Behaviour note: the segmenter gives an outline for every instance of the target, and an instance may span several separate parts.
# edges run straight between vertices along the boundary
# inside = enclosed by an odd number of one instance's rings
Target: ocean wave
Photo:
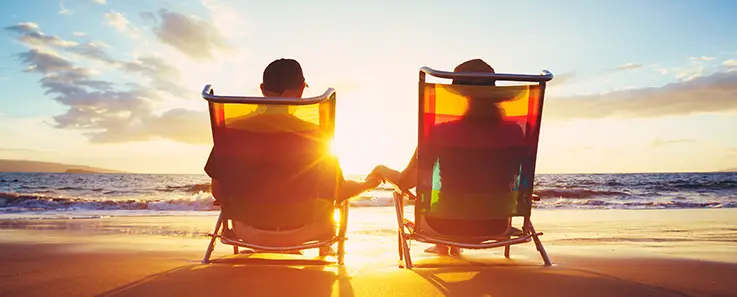
[[[381,207],[394,206],[394,201],[393,197],[369,196],[362,196],[360,197],[351,199],[349,203],[351,207]],[[405,200],[404,203],[406,205],[413,205],[415,201],[411,200]]]
[[[219,210],[218,206],[213,205],[214,199],[210,193],[200,192],[192,196],[175,199],[146,200],[130,199],[121,199],[117,200],[109,199],[93,199],[75,198],[57,197],[39,194],[0,193],[0,212],[51,211],[67,210],[71,211],[78,210],[146,210],[169,211],[173,210],[186,211],[204,211]]]
[[[168,186],[161,189],[157,189],[158,191],[167,192],[180,191],[188,193],[211,192],[211,182],[206,182],[204,183],[200,183],[192,184],[177,186]]]
[[[701,189],[708,190],[722,190],[737,189],[737,181],[729,180],[699,182],[684,180],[665,182],[664,186],[676,189],[680,189],[697,190]]]
[[[588,199],[572,199],[560,198],[556,200],[543,201],[536,203],[535,208],[571,208],[594,209],[666,209],[670,208],[677,209],[704,208],[737,208],[737,201],[716,200],[704,201],[679,201],[678,199],[658,201],[626,201],[610,200]]]
[[[220,210],[219,206],[213,205],[214,199],[210,193],[200,191],[190,197],[171,199],[143,200],[137,199],[100,199],[78,198],[60,197],[38,194],[0,193],[0,212],[10,213],[23,212],[54,211],[95,210],[145,210],[168,211],[207,211]],[[367,195],[351,199],[350,207],[377,207],[394,206],[393,198]],[[411,205],[412,201],[407,201],[406,205]]]
[[[542,199],[563,198],[580,199],[584,198],[605,197],[624,197],[632,195],[628,192],[620,191],[600,190],[582,189],[577,188],[567,189],[559,189],[553,188],[551,189],[534,190],[534,193],[538,195]]]

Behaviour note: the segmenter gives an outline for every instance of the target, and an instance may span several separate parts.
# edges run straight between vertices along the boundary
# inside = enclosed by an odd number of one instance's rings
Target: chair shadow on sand
[[[319,258],[313,259],[270,259],[241,257],[230,257],[213,260],[211,264],[203,264],[188,265],[150,276],[140,280],[103,293],[97,296],[250,296],[335,296],[334,291],[341,297],[350,297],[354,296],[346,269]]]
[[[650,285],[638,282],[583,269],[579,269],[562,266],[544,267],[536,263],[502,259],[482,259],[476,260],[472,257],[465,259],[462,263],[435,259],[417,262],[412,272],[434,286],[439,293],[444,296],[483,296],[488,297],[495,296],[692,296],[682,292],[654,285]]]
[[[361,275],[354,278],[342,267],[318,258],[312,259],[299,258],[275,259],[239,255],[220,258],[207,265],[198,264],[188,265],[157,274],[103,293],[97,296],[325,296],[340,296],[344,297],[385,295],[392,296],[482,296],[486,297],[509,296],[692,296],[685,293],[660,286],[614,276],[566,265],[543,266],[538,263],[525,260],[489,258],[484,256],[440,257],[418,259],[414,269],[394,269],[375,271],[363,269]]]

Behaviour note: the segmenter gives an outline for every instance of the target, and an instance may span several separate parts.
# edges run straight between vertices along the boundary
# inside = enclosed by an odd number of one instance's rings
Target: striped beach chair
[[[397,213],[400,267],[413,268],[408,240],[468,249],[481,249],[504,247],[504,255],[509,258],[511,245],[534,242],[547,267],[551,262],[539,238],[542,233],[535,230],[531,220],[532,203],[537,197],[533,195],[536,160],[546,82],[554,78],[550,72],[545,71],[540,75],[529,75],[439,71],[424,66],[419,72],[418,167],[416,195],[406,189],[395,187],[394,198]],[[462,79],[477,78],[519,82],[505,86],[483,85],[457,85],[426,82],[426,76],[444,79]],[[404,198],[414,200],[414,222],[404,216]],[[486,233],[470,232],[469,225],[489,224]],[[523,217],[521,229],[511,226],[512,217]],[[503,118],[503,124],[487,125],[489,117]],[[494,108],[469,113],[470,108],[490,105]]]
[[[209,263],[218,237],[221,243],[233,246],[234,255],[239,253],[239,246],[261,252],[291,252],[321,247],[321,253],[337,243],[337,263],[343,265],[345,236],[347,223],[348,203],[336,203],[340,173],[336,158],[329,154],[329,145],[333,139],[336,101],[336,92],[331,88],[320,96],[299,99],[289,98],[243,97],[215,95],[211,85],[206,85],[201,96],[208,101],[214,147],[209,158],[217,160],[217,168],[204,168],[212,178],[213,194],[221,210],[202,263]],[[251,230],[271,239],[269,243],[253,242],[237,236],[238,226],[246,226]],[[311,224],[324,223],[326,219],[333,225],[332,231],[319,235],[304,235],[304,229]],[[339,208],[340,217],[335,227],[334,211]]]

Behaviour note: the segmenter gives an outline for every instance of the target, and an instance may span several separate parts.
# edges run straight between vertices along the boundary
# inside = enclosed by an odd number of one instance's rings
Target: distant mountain
[[[727,169],[720,170],[717,172],[737,172],[737,168],[731,168]]]
[[[126,172],[120,171],[93,167],[80,165],[75,165],[47,162],[20,160],[14,160],[0,159],[0,172],[38,172],[61,173],[124,173]]]

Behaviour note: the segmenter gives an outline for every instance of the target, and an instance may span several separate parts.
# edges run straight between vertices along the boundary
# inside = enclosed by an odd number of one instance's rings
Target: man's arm
[[[381,180],[375,177],[370,177],[363,181],[357,181],[347,180],[343,182],[340,188],[339,200],[346,200],[354,197],[360,195],[360,194],[376,187],[380,184]]]

